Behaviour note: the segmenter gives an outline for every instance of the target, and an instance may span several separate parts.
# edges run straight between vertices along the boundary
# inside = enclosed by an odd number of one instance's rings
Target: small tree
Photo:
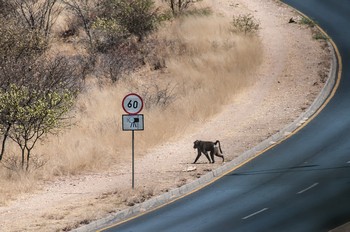
[[[1,93],[0,112],[0,134],[2,135],[2,139],[0,155],[0,161],[2,160],[5,150],[5,146],[11,129],[16,120],[14,117],[14,112],[10,110],[15,108],[18,104],[15,99],[10,100],[9,95],[5,95],[11,93],[9,86],[13,83],[22,83],[20,80],[18,70],[25,70],[25,67],[31,67],[32,61],[46,50],[47,46],[47,41],[42,34],[34,30],[32,30],[16,25],[15,21],[11,19],[6,19],[0,16],[0,35],[1,33],[0,42],[0,89]]]
[[[24,86],[17,86],[12,84],[7,92],[1,91],[0,94],[0,108],[3,118],[8,118],[8,121],[3,124],[7,136],[17,143],[21,151],[21,163],[22,169],[28,170],[31,152],[38,140],[42,138],[42,136],[48,133],[51,133],[58,128],[62,128],[64,120],[64,116],[69,110],[73,104],[74,93],[67,90],[60,91],[34,91]]]
[[[17,25],[15,20],[5,18],[0,15],[0,126],[1,145],[0,160],[4,158],[6,141],[10,138],[18,144],[21,150],[22,163],[22,167],[28,169],[31,152],[36,142],[48,133],[52,133],[64,126],[66,121],[64,116],[70,108],[81,87],[84,71],[80,61],[72,58],[67,58],[59,56],[52,58],[44,55],[48,45],[47,40],[44,35],[40,31]],[[25,1],[15,0],[11,4],[36,2],[31,0]]]
[[[49,133],[54,133],[58,131],[69,124],[65,116],[71,108],[78,93],[81,88],[81,70],[78,63],[63,57],[57,57],[51,60],[47,57],[42,56],[36,59],[23,57],[16,60],[12,59],[8,59],[5,65],[0,65],[0,130],[2,137],[2,143],[0,161],[5,153],[5,146],[8,138],[17,143],[21,151],[21,160],[22,168],[28,170],[32,150],[37,142]]]

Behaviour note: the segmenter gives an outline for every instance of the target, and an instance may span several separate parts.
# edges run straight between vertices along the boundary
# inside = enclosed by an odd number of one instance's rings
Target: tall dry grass
[[[244,37],[230,33],[229,24],[224,18],[213,17],[190,17],[175,22],[169,27],[159,32],[159,36],[163,41],[172,42],[172,46],[164,47],[166,54],[167,72],[154,78],[152,72],[143,72],[115,85],[99,86],[93,83],[87,92],[80,96],[77,107],[76,125],[69,131],[53,140],[50,145],[40,149],[45,153],[51,154],[49,168],[52,172],[63,173],[78,172],[87,168],[106,168],[111,162],[121,162],[125,157],[129,158],[130,154],[131,133],[121,131],[121,117],[123,113],[121,105],[122,99],[127,93],[143,91],[143,86],[153,83],[160,85],[170,82],[173,89],[174,101],[166,107],[155,107],[143,110],[145,117],[145,130],[141,132],[136,132],[138,154],[143,155],[147,149],[172,137],[185,132],[193,121],[203,120],[220,111],[221,106],[231,100],[234,95],[254,82],[252,72],[259,64],[261,60],[261,49],[259,39],[252,37]]]
[[[188,132],[193,122],[205,120],[221,110],[222,105],[231,101],[234,96],[255,81],[252,74],[261,61],[261,55],[262,51],[259,39],[254,37],[245,37],[231,33],[228,21],[221,17],[209,16],[211,17],[188,17],[177,20],[158,32],[158,37],[165,45],[160,49],[165,57],[167,69],[162,72],[145,70],[135,73],[114,85],[99,85],[91,80],[87,85],[87,90],[79,97],[75,111],[75,125],[58,136],[51,136],[45,143],[38,146],[34,152],[44,156],[48,163],[35,174],[41,178],[48,179],[58,175],[73,174],[89,170],[102,170],[107,169],[113,164],[115,169],[118,164],[130,158],[131,132],[123,132],[121,128],[121,119],[123,112],[121,104],[123,97],[130,92],[143,92],[148,85],[171,86],[173,101],[166,107],[151,107],[141,111],[145,116],[145,130],[136,132],[136,155],[142,155],[150,148],[175,136]],[[3,169],[0,174],[0,197],[7,182]]]
[[[167,47],[169,56],[167,59],[167,69],[169,73],[165,80],[153,80],[156,81],[170,81],[176,85],[175,93],[176,99],[167,109],[160,108],[145,112],[148,130],[142,138],[145,143],[153,145],[158,141],[163,141],[175,135],[184,133],[194,121],[202,121],[212,116],[221,110],[222,105],[228,103],[235,95],[246,87],[254,83],[254,76],[252,74],[261,61],[261,45],[259,39],[255,37],[244,37],[230,33],[229,23],[224,18],[211,16],[213,17],[193,17],[175,22],[172,26],[161,32],[161,36],[167,41],[175,41],[172,46]]]

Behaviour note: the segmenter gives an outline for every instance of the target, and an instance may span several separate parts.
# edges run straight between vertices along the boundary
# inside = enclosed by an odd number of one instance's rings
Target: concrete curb
[[[336,83],[337,67],[337,60],[334,48],[332,44],[328,42],[332,55],[332,61],[330,70],[327,81],[319,94],[310,107],[293,122],[275,134],[265,140],[253,148],[245,152],[244,153],[228,163],[204,175],[198,179],[192,182],[175,189],[134,206],[116,213],[110,215],[102,219],[97,220],[74,230],[76,232],[84,232],[93,231],[104,228],[123,221],[127,219],[150,210],[155,209],[167,203],[169,203],[179,198],[196,190],[228,172],[232,170],[239,165],[253,158],[258,154],[277,143],[282,141],[287,138],[290,134],[298,129],[316,113],[329,97]]]

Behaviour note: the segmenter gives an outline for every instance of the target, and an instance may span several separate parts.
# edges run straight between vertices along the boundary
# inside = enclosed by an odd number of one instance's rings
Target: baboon
[[[216,142],[206,141],[196,140],[194,143],[194,149],[197,149],[198,154],[193,164],[195,164],[201,155],[202,153],[206,156],[210,163],[215,163],[214,156],[214,155],[222,158],[222,159],[224,163],[224,156],[221,154],[223,153],[221,149],[220,141],[218,139]],[[210,152],[210,157],[208,156],[208,152]],[[215,145],[219,144],[219,146],[218,147]],[[220,154],[219,152],[220,150]],[[210,158],[211,156],[211,160]]]

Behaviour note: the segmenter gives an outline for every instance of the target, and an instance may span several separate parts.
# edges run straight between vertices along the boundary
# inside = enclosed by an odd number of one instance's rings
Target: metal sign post
[[[135,174],[134,169],[134,130],[132,130],[132,189],[134,189],[134,172]]]
[[[122,127],[123,131],[132,131],[132,187],[134,190],[134,139],[134,131],[137,130],[143,130],[144,128],[144,118],[142,114],[138,114],[134,115],[122,115]]]
[[[125,112],[129,114],[125,115],[122,115],[122,127],[123,131],[132,131],[132,189],[134,189],[134,156],[134,131],[137,130],[143,130],[144,128],[144,118],[142,114],[137,114],[142,111],[143,106],[143,102],[142,98],[138,95],[133,93],[126,95],[123,100],[122,105]]]

